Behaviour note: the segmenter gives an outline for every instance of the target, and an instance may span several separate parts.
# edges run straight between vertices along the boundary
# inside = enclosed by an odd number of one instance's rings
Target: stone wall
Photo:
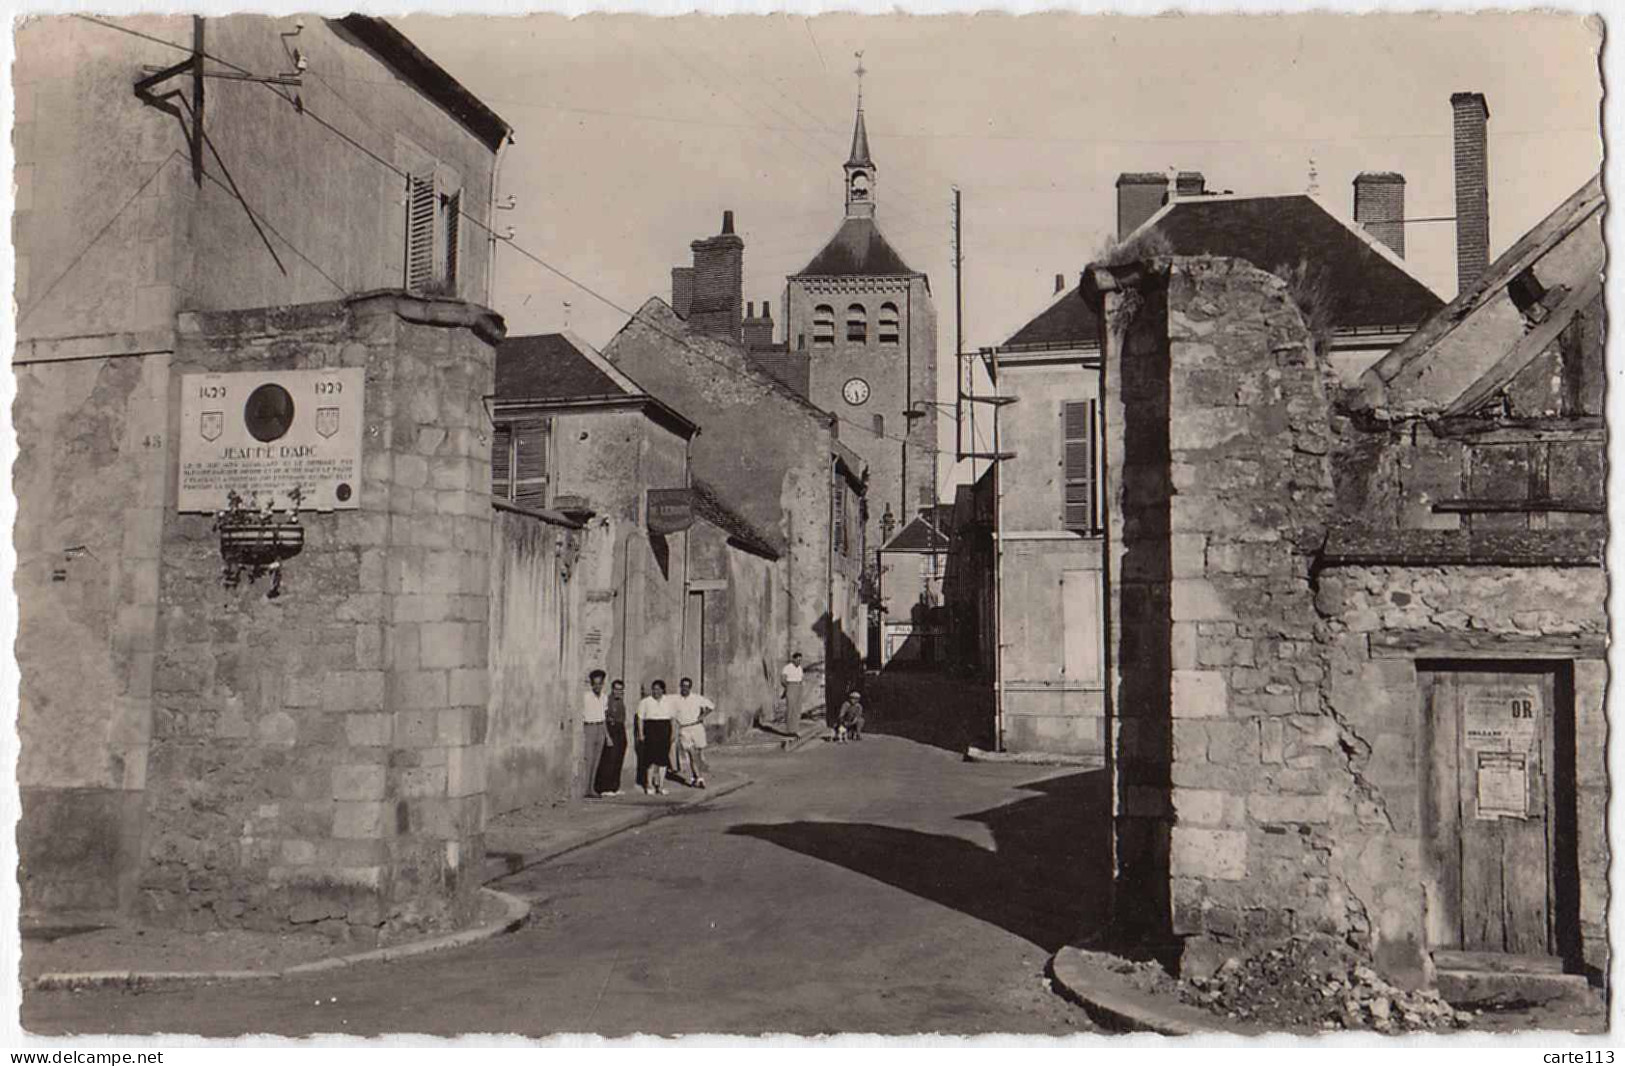
[[[1332,503],[1327,402],[1312,342],[1281,281],[1237,261],[1178,259],[1107,295],[1107,442],[1113,615],[1117,618],[1112,676],[1117,725],[1119,908],[1122,918],[1151,937],[1182,940],[1186,964],[1198,969],[1237,938],[1348,932],[1364,921],[1331,860],[1345,827],[1369,815],[1346,727],[1320,703],[1326,655],[1318,643],[1309,564],[1324,535]]]
[[[540,516],[501,506],[495,514],[492,529],[489,695],[486,813],[491,816],[532,804],[557,802],[580,795],[585,784],[579,780],[581,695],[587,672],[581,661],[581,581],[576,569],[583,531]]]
[[[284,564],[281,595],[268,599],[265,581],[226,588],[212,516],[165,510],[140,910],[149,921],[192,928],[313,926],[338,937],[372,941],[467,920],[474,910],[483,837],[491,531],[489,441],[481,398],[492,391],[500,318],[470,305],[381,294],[337,304],[181,316],[171,390],[170,439],[177,440],[179,375],[189,372],[351,366],[367,372],[360,510],[304,514],[305,548]]]

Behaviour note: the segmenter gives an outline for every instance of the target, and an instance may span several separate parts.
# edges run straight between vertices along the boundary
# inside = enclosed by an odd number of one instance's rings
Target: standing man
[[[680,680],[679,693],[673,700],[678,733],[678,775],[681,776],[683,759],[686,754],[689,767],[688,783],[692,788],[706,788],[704,775],[708,768],[704,752],[707,740],[703,719],[715,709],[715,704],[704,696],[693,692],[693,680],[685,676]]]
[[[786,709],[785,716],[785,728],[792,734],[799,732],[804,674],[801,652],[794,652],[782,671],[783,689]]]
[[[606,721],[608,697],[604,690],[606,673],[603,669],[594,669],[589,675],[589,688],[583,695],[582,718],[583,728],[582,775],[584,794],[590,798],[597,798],[600,794],[597,781],[597,774],[606,743]]]
[[[624,761],[628,746],[627,713],[624,682],[618,679],[611,684],[607,703],[606,724],[606,743],[597,773],[597,791],[602,796],[620,796]]]

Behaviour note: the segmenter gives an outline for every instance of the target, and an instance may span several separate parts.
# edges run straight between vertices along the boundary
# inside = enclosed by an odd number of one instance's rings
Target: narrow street
[[[358,1034],[395,1032],[631,1035],[635,1033],[1066,1033],[1092,1030],[1083,1013],[1050,991],[1043,972],[1048,955],[1098,917],[1107,890],[1104,771],[965,763],[957,753],[898,736],[874,735],[857,744],[813,743],[792,755],[729,756],[727,765],[751,773],[756,783],[732,795],[515,875],[497,886],[533,901],[532,920],[518,932],[474,947],[406,962],[358,967],[304,978],[148,992],[31,993],[24,1002],[23,1025],[35,1033]]]

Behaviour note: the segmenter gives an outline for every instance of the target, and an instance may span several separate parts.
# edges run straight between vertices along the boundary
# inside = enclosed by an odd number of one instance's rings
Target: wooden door
[[[705,598],[702,591],[690,591],[687,595],[683,620],[682,676],[691,677],[694,683],[694,691],[704,693],[704,663]]]
[[[1442,670],[1432,674],[1429,809],[1439,911],[1429,922],[1433,946],[1522,955],[1554,954],[1552,761],[1555,688],[1551,672]]]
[[[1101,681],[1102,670],[1100,572],[1095,570],[1066,570],[1062,576],[1063,680],[1072,684],[1095,684]]]

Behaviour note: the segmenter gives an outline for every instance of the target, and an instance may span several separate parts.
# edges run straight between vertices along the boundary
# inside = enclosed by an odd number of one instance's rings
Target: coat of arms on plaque
[[[211,442],[217,440],[223,433],[223,411],[206,411],[201,413],[199,430],[203,439]]]
[[[322,407],[317,410],[315,421],[316,432],[323,438],[330,438],[339,431],[341,409],[337,407]]]

